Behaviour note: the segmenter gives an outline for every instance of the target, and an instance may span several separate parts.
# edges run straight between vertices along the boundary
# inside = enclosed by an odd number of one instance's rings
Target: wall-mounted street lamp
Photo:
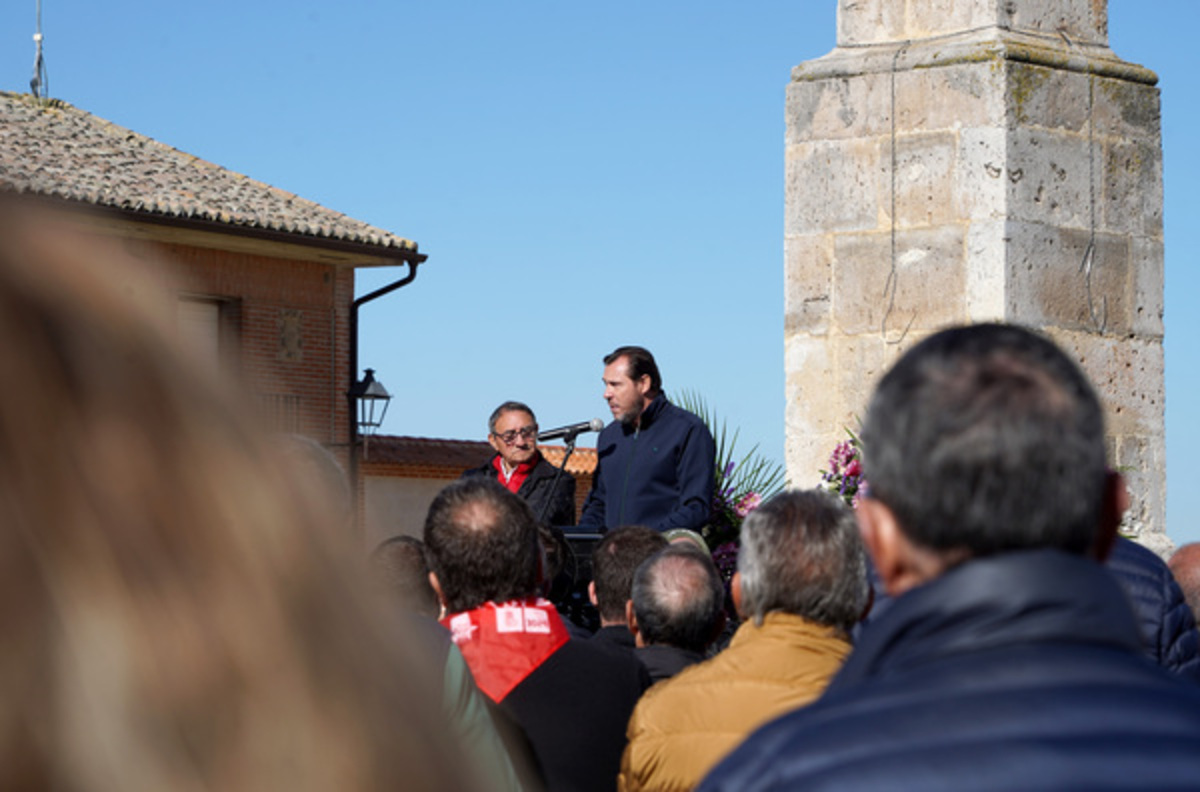
[[[374,379],[374,369],[366,368],[362,380],[355,382],[348,394],[357,406],[357,417],[356,422],[357,434],[363,438],[364,459],[368,458],[368,440],[382,424],[387,411],[391,396],[381,383]]]

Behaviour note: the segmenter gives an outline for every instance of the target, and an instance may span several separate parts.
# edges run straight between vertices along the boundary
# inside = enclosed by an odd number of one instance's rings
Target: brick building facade
[[[21,195],[48,205],[96,234],[123,240],[129,253],[144,264],[145,281],[130,287],[162,290],[162,300],[175,303],[181,335],[199,359],[240,380],[272,429],[313,438],[333,453],[348,470],[354,469],[349,453],[354,437],[347,394],[355,378],[354,300],[355,269],[362,267],[404,267],[410,276],[425,258],[412,241],[180,151],[57,100],[0,92],[0,192]]]
[[[427,505],[442,486],[491,457],[487,443],[404,437],[371,437],[368,456],[356,442],[347,393],[358,376],[354,337],[355,270],[362,267],[404,267],[408,277],[425,258],[416,243],[177,150],[57,100],[0,92],[0,192],[26,195],[71,216],[94,233],[123,240],[129,254],[145,264],[146,281],[132,286],[157,290],[176,307],[180,332],[199,360],[242,382],[269,429],[311,438],[333,453],[349,474],[357,503],[358,529],[368,548],[394,533],[420,534]],[[568,471],[577,477],[578,506],[590,488],[595,450],[577,449]],[[562,447],[542,447],[553,463],[562,461]]]

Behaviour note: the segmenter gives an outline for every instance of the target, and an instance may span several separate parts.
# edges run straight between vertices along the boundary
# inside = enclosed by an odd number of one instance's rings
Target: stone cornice
[[[1067,37],[989,27],[944,36],[868,45],[839,46],[825,56],[794,67],[791,78],[793,82],[808,82],[866,74],[944,67],[962,64],[1004,61],[1037,65],[1149,85],[1157,85],[1158,77],[1151,69],[1119,59],[1108,46],[1070,41]]]

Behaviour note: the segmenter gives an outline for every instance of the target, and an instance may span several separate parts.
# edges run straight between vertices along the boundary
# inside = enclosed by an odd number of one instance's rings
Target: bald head
[[[716,636],[722,624],[724,588],[718,573],[709,555],[690,545],[681,543],[671,545],[652,556],[639,566],[634,576],[632,587],[632,602],[639,632],[645,645],[666,645],[701,653]]]
[[[1179,547],[1171,557],[1168,563],[1171,571],[1183,592],[1186,600],[1197,620],[1200,624],[1200,543],[1190,543]]]

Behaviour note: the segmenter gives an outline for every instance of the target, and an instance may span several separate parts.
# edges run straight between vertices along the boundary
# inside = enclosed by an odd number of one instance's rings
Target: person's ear
[[[435,592],[442,609],[446,609],[446,599],[436,573],[430,571],[428,574],[429,583]]]
[[[941,572],[942,567],[934,555],[916,548],[904,533],[895,515],[887,505],[875,499],[863,498],[859,502],[855,510],[863,543],[873,562],[885,590],[893,598],[927,581]]]
[[[632,599],[626,600],[625,609],[626,623],[629,630],[634,636],[636,646],[640,647],[644,645],[642,636],[639,630],[635,611],[633,605]]]
[[[501,441],[493,434],[489,432],[488,439],[489,443],[496,453],[501,453],[503,446]]]
[[[742,579],[739,571],[735,571],[730,581],[730,594],[734,605],[734,609],[741,618],[745,619],[747,616],[743,609],[743,602]]]
[[[595,585],[594,581],[590,581],[588,585],[588,595],[590,603],[594,606],[598,608],[598,600],[596,594]]]
[[[1116,541],[1123,515],[1128,509],[1131,501],[1124,477],[1118,472],[1110,472],[1106,475],[1100,519],[1091,551],[1092,557],[1102,563],[1106,560]]]

